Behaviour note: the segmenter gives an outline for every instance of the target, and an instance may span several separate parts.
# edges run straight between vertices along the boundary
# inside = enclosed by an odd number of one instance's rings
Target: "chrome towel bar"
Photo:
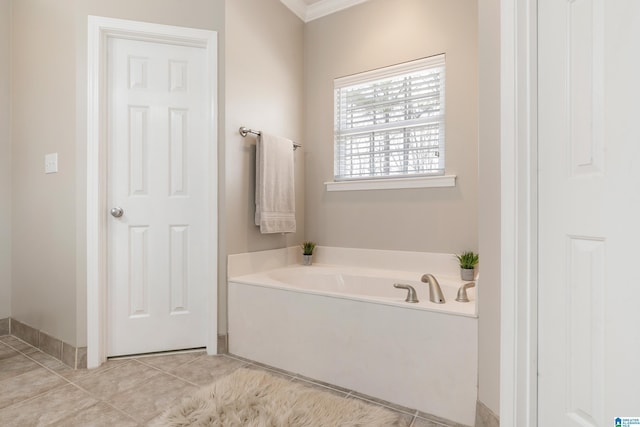
[[[241,136],[246,137],[248,134],[261,135],[261,131],[252,130],[252,129],[243,126],[239,128],[239,132]],[[295,150],[303,145],[296,142],[293,142],[293,146],[294,150]]]

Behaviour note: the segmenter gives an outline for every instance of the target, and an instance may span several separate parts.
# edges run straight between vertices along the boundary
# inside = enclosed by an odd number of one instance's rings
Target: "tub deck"
[[[267,271],[234,277],[229,279],[236,283],[277,288],[319,295],[329,295],[339,298],[368,301],[373,303],[398,306],[410,309],[427,310],[449,314],[476,317],[475,288],[468,289],[469,302],[464,303],[455,301],[458,288],[467,282],[456,278],[441,276],[437,277],[446,300],[446,304],[437,304],[429,301],[429,289],[427,284],[420,281],[421,274],[399,271],[336,266],[320,264],[309,266],[294,265]],[[405,299],[408,291],[392,287],[394,283],[410,284],[416,291],[420,303],[407,303]]]

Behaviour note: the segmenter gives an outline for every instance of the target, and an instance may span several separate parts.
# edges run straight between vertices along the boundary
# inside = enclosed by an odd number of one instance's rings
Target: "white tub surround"
[[[399,251],[316,246],[313,255],[315,264],[369,268],[398,271],[411,272],[418,274],[429,273],[434,274],[440,281],[440,276],[453,277],[459,277],[459,264],[454,254]],[[233,277],[260,272],[302,263],[302,249],[296,246],[286,248],[247,253],[228,255],[228,277]]]
[[[456,290],[462,283],[454,255],[318,247],[314,253],[314,266],[300,266],[300,248],[294,248],[229,256],[229,349],[230,353],[340,386],[467,425],[473,425],[477,395],[477,325],[474,288],[469,291],[469,303],[455,302]],[[446,299],[446,304],[434,304],[429,301],[428,286],[419,280],[423,273],[433,273],[439,281]],[[420,303],[405,303],[406,291],[393,288],[394,283],[405,283],[415,287]]]

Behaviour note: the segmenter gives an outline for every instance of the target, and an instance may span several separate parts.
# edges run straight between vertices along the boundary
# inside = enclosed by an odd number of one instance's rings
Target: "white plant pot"
[[[473,281],[475,277],[474,273],[475,271],[475,269],[467,269],[461,268],[461,279],[467,281]]]
[[[312,255],[304,255],[303,253],[303,258],[302,265],[308,266],[312,265]]]

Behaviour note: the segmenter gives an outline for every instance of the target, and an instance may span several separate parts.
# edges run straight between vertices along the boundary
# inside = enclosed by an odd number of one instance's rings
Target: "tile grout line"
[[[80,385],[76,383],[31,357],[27,354],[5,342],[3,343],[46,370],[65,381],[67,383],[53,388],[37,395],[20,401],[1,409],[5,409],[23,402],[28,402],[59,388],[63,388],[70,385],[80,390],[85,393],[97,402],[91,407],[100,403],[104,403],[125,416],[137,424],[140,423],[130,415],[104,399],[87,390]],[[117,365],[103,371],[87,375],[101,375],[110,371],[119,366]],[[30,344],[23,341],[17,337],[13,337],[48,356],[53,357],[43,352]],[[80,411],[73,413],[63,419],[68,418],[80,412]],[[59,362],[66,367],[68,366],[61,362]]]
[[[384,408],[407,415],[411,415],[411,416],[415,417],[416,415],[401,409],[393,407],[383,403],[374,401],[360,396],[354,395],[353,396],[353,397],[371,404],[384,407]],[[389,402],[387,402],[391,404],[393,403]],[[416,411],[417,414],[417,410],[413,410]]]
[[[24,399],[13,403],[7,406],[0,408],[0,411],[5,410],[14,406],[27,402],[34,400],[55,390],[64,388],[68,386],[73,386],[73,384],[61,384],[61,385],[54,387],[50,389]],[[21,374],[11,377],[12,378],[18,378],[31,372],[32,371],[28,371]]]
[[[353,391],[352,390],[341,388],[343,389],[337,388],[340,386],[334,386],[314,381],[300,376],[298,373],[294,378],[294,379],[305,384],[310,384],[315,386],[324,389],[339,393],[344,394],[343,398],[346,398],[352,395]]]
[[[158,367],[149,364],[137,359],[132,359],[143,365],[158,371],[162,373],[182,381],[199,388],[203,387],[201,385],[194,383],[187,379],[179,376],[175,374],[164,370]],[[199,357],[192,360],[193,361],[189,361],[177,366],[176,368],[187,366],[199,358]]]
[[[8,343],[4,342],[1,343],[17,352],[24,357],[38,365],[39,367],[43,368],[49,372],[60,378],[67,383],[57,387],[51,389],[39,394],[15,403],[15,404],[9,405],[9,407],[22,402],[26,402],[32,400],[49,392],[57,388],[63,388],[72,383],[66,379],[66,378],[49,368],[38,361],[28,355],[34,352],[28,354],[15,347]],[[16,378],[31,372],[31,370],[15,376],[12,378]],[[32,345],[23,341],[16,337],[13,337],[30,346],[35,349]],[[42,350],[36,349],[37,352]]]
[[[123,410],[113,404],[105,398],[99,397],[94,393],[86,389],[80,385],[70,380],[68,380],[70,384],[82,391],[86,393],[91,397],[98,401],[94,406],[100,403],[104,403],[110,407],[128,418],[138,425],[140,425],[137,419],[132,416]],[[117,365],[98,373],[92,374],[97,376],[105,374],[114,369],[127,363],[126,361],[121,365]],[[153,378],[158,374],[152,376],[141,383],[149,381]]]
[[[12,345],[5,342],[3,343],[8,346],[13,350],[17,352],[24,357],[38,365],[40,367],[60,378],[67,383],[61,387],[63,387],[69,384],[72,384],[67,378],[55,371],[30,356],[32,354],[36,352],[40,352],[55,359],[54,357],[47,354],[38,349],[30,344],[23,341],[16,337],[15,338],[37,350],[30,353],[25,353],[21,350],[15,347],[11,346]],[[17,376],[16,377],[26,374],[27,372],[24,373]],[[23,401],[32,400],[30,399],[26,399]],[[52,390],[58,387],[54,387]],[[41,394],[45,394],[46,392]]]
[[[73,385],[77,385],[72,380],[68,378],[51,368],[45,365],[39,361],[29,356],[31,353],[28,354],[20,352],[20,350],[17,350],[24,356],[30,360],[37,364],[51,373],[61,378],[68,383]],[[117,365],[112,367],[107,368],[100,372],[96,372],[92,373],[88,372],[87,375],[98,375],[109,371],[117,367]],[[37,350],[48,356],[52,357],[54,359],[64,366],[72,370],[77,370],[72,368],[60,361],[59,361],[52,356],[45,353],[40,350]]]
[[[64,381],[64,383],[60,385],[25,399],[24,399],[2,408],[3,410],[9,408],[35,400],[49,393],[59,389],[61,390],[68,386],[74,387],[86,393],[97,402],[93,406],[101,401],[101,399],[97,399],[93,394],[75,384],[62,375],[43,364],[37,360],[28,355],[36,352],[26,353],[8,343],[4,342],[2,343],[29,360],[33,362],[40,367],[46,370],[53,375],[58,377]],[[14,338],[45,354],[45,353],[30,344],[23,341],[17,337]],[[15,379],[30,372],[30,371],[14,376]],[[71,415],[78,413],[79,412],[75,412]]]
[[[31,398],[26,399],[16,403],[28,402],[37,398],[58,388],[63,388],[67,386],[71,386],[85,393],[97,402],[91,407],[100,403],[104,403],[127,417],[137,424],[140,424],[128,414],[106,400],[101,398],[88,390],[77,384],[70,379],[57,372],[36,360],[32,358],[27,354],[16,348],[11,347],[16,351],[46,370],[64,380],[67,383],[57,387],[55,387],[49,390]],[[88,375],[98,375],[106,373],[118,366],[116,365],[101,372]],[[77,411],[64,418],[65,419],[78,413],[81,411]],[[40,351],[44,354],[47,354],[38,349],[37,348],[36,351]],[[34,348],[30,343],[25,343]],[[59,362],[66,367],[63,362]]]
[[[129,414],[119,408],[108,401],[97,396],[93,393],[89,391],[77,384],[70,382],[69,386],[70,385],[85,393],[90,397],[97,401],[96,403],[82,410],[74,412],[68,416],[59,421],[62,421],[76,415],[93,407],[102,403],[110,407],[135,423],[139,424],[137,420],[135,419]]]

